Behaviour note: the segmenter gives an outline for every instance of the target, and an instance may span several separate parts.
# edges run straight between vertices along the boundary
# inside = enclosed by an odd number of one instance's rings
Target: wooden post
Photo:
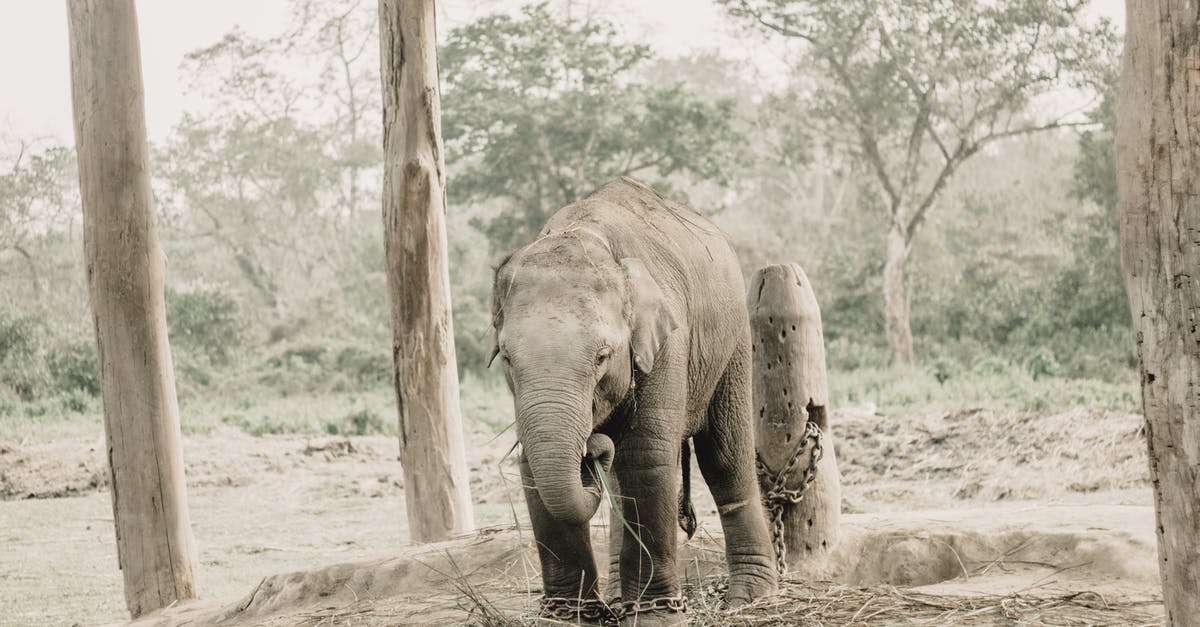
[[[1139,357],[1149,459],[1157,519],[1156,531],[1167,625],[1200,625],[1200,5],[1193,0],[1127,0],[1126,40],[1117,123],[1117,176],[1120,208],[1123,266]]]
[[[414,542],[438,541],[474,529],[463,440],[450,299],[447,249],[444,162],[440,123],[440,103],[433,0],[380,0],[381,62],[384,108],[384,150],[385,158],[383,204],[384,236],[392,316],[394,381],[398,401],[401,460],[405,474],[408,518]]]
[[[753,344],[753,395],[756,420],[756,446],[760,459],[772,473],[780,472],[805,436],[806,424],[811,420],[822,432],[823,455],[817,463],[815,478],[800,503],[785,506],[783,516],[787,562],[790,567],[809,557],[826,555],[837,540],[841,501],[840,480],[828,417],[828,387],[820,310],[810,281],[797,263],[764,267],[756,273],[749,284],[748,304]],[[797,461],[786,485],[790,489],[797,489],[812,456],[805,452]]]
[[[163,287],[165,259],[157,245],[149,175],[138,31],[133,0],[68,0],[73,107],[83,219],[86,268],[97,343],[118,558],[124,577],[126,603],[133,618],[176,601],[196,598],[196,557],[187,506],[177,399],[166,326]]]

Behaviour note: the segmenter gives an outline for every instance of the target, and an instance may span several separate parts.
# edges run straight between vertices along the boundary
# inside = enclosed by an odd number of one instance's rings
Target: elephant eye
[[[596,360],[596,366],[603,365],[606,361],[611,356],[612,352],[610,348],[604,347],[597,353]]]

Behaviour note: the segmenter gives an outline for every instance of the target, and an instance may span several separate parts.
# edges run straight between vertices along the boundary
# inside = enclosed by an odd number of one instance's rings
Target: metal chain
[[[636,600],[616,602],[613,606],[614,613],[618,620],[644,612],[653,611],[664,611],[670,613],[684,613],[688,610],[686,600],[681,594],[680,596],[662,597],[655,598],[648,601]]]
[[[553,619],[557,621],[568,623],[584,622],[598,624],[615,624],[618,618],[613,609],[601,599],[587,599],[556,597],[543,597],[540,602],[539,617]]]
[[[805,432],[783,468],[778,473],[772,472],[762,459],[761,455],[756,453],[756,467],[761,489],[763,504],[770,514],[777,569],[781,576],[787,573],[787,568],[783,515],[786,505],[799,503],[803,500],[805,493],[815,479],[818,463],[823,455],[822,432],[816,422],[808,421],[805,427]],[[787,488],[788,477],[804,453],[811,451],[809,462],[801,478],[799,487],[794,489]]]
[[[539,617],[567,623],[588,623],[606,625],[616,625],[623,618],[645,612],[660,611],[671,613],[684,613],[688,610],[686,600],[682,595],[644,600],[622,601],[615,599],[607,603],[599,599],[584,599],[560,597],[542,597],[540,604]]]

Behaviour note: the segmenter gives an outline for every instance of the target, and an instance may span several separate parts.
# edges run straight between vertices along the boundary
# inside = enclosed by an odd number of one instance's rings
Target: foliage
[[[957,369],[946,378],[937,368],[870,367],[844,371],[832,370],[829,377],[831,402],[834,407],[873,406],[888,414],[905,412],[978,408],[1056,412],[1075,407],[1084,407],[1134,413],[1140,409],[1140,394],[1135,377],[1116,383],[1098,379],[1039,376],[1025,364],[992,358],[983,360],[971,368]]]
[[[1112,98],[1102,98],[1086,120],[1092,125],[993,141],[955,169],[910,245],[911,323],[922,358],[912,370],[890,369],[881,289],[890,213],[855,124],[859,119],[815,44],[803,44],[784,85],[756,82],[744,66],[711,50],[673,59],[628,41],[607,21],[564,17],[553,5],[539,4],[508,16],[485,16],[445,34],[443,115],[451,206],[447,219],[455,340],[465,416],[500,430],[512,422],[512,409],[502,380],[486,369],[492,253],[528,237],[549,213],[637,163],[653,164],[634,173],[679,199],[710,210],[739,253],[746,275],[765,264],[799,261],[813,280],[822,311],[836,404],[876,402],[887,408],[996,402],[1008,407],[1059,407],[1075,402],[1118,408],[1136,378],[1116,243],[1111,143]],[[168,318],[185,430],[195,433],[231,425],[252,432],[390,432],[394,407],[387,294],[379,214],[379,89],[374,2],[294,0],[289,21],[274,37],[257,38],[236,30],[186,58],[184,68],[205,104],[186,114],[153,156],[160,238],[168,259]],[[0,249],[0,288],[9,298],[0,316],[0,421],[33,434],[99,427],[99,387],[78,224],[77,174],[70,149],[27,140],[0,147],[7,168],[0,172],[0,247],[18,239],[25,253]],[[868,5],[887,9],[865,17],[910,52],[903,62],[884,62],[878,32],[853,57],[855,85],[881,97],[867,119],[891,178],[902,180],[907,134],[917,122],[904,70],[939,86],[930,96],[915,190],[929,190],[949,127],[958,112],[952,98],[974,85],[982,99],[1015,75],[946,82],[959,67],[1008,69],[1012,50],[995,59],[970,57],[967,45],[996,46],[1037,27],[1016,17],[1047,21],[1041,42],[1060,56],[1094,43],[1102,49],[1068,81],[1061,75],[1049,83],[1107,95],[1112,86],[1102,26],[1054,9],[1076,5],[1042,0],[1003,3],[881,0],[769,2],[745,3],[767,12],[817,7],[808,17],[855,16]],[[950,6],[968,17],[985,10],[1015,22],[955,41],[955,64],[929,71],[922,61],[952,25]],[[1060,121],[1033,117],[1040,87],[1013,94],[997,129]],[[1080,32],[1081,41],[1061,42],[1063,32]],[[934,34],[917,38],[914,23]]]
[[[30,402],[61,394],[81,393],[94,396],[99,394],[100,387],[94,343],[87,339],[68,337],[54,333],[43,317],[2,310],[0,314],[0,396],[9,393],[23,401]]]
[[[392,366],[386,343],[365,344],[333,341],[330,337],[303,342],[289,342],[270,349],[265,360],[252,364],[248,375],[255,384],[267,387],[285,395],[292,395],[322,392],[342,392],[363,391],[385,387],[391,381]]]
[[[179,290],[168,288],[166,292],[166,313],[171,344],[177,354],[181,352],[189,353],[192,357],[205,359],[209,364],[220,366],[228,365],[245,344],[244,326],[238,302],[224,290],[211,285],[199,284],[187,289]]]
[[[808,102],[816,136],[859,161],[873,180],[870,191],[887,215],[883,228],[889,233],[883,284],[888,338],[893,358],[902,363],[912,362],[909,289],[905,266],[915,235],[963,163],[997,140],[1071,124],[1066,116],[1036,121],[1028,113],[1036,99],[1067,87],[1084,88],[1094,83],[1094,77],[1112,67],[1116,39],[1106,21],[1091,25],[1084,17],[1086,0],[1026,0],[998,3],[981,0],[718,0],[732,16],[769,33],[805,43],[805,68],[820,69]]]
[[[307,304],[308,287],[338,288],[332,276],[353,260],[352,240],[342,233],[359,226],[364,207],[377,204],[381,161],[380,120],[368,112],[378,104],[378,64],[374,10],[363,0],[329,2],[293,1],[291,27],[278,37],[257,38],[235,28],[214,44],[187,54],[182,70],[193,78],[192,89],[207,105],[184,115],[166,145],[156,155],[162,182],[158,195],[166,205],[164,214],[185,238],[169,242],[170,248],[201,258],[211,256],[213,243],[235,262],[223,280],[238,281],[259,298],[279,322]],[[310,61],[303,71],[295,71],[297,61]]]
[[[1089,114],[1089,120],[1096,125],[1081,132],[1079,140],[1079,155],[1074,172],[1074,192],[1079,198],[1091,201],[1105,209],[1106,215],[1112,218],[1111,225],[1116,228],[1117,190],[1116,186],[1115,137],[1117,92],[1119,77],[1118,68],[1115,64],[1097,78],[1095,88],[1100,94],[1100,102]]]
[[[35,295],[40,296],[44,289],[41,276],[44,260],[38,259],[32,246],[33,241],[67,225],[73,220],[69,212],[77,197],[74,151],[64,146],[52,145],[39,149],[31,142],[19,140],[8,168],[0,174],[0,258],[10,251],[22,257]]]
[[[451,32],[440,52],[443,81],[443,126],[448,166],[452,172],[448,189],[453,205],[501,198],[505,203],[502,213],[480,223],[494,247],[510,249],[532,237],[553,211],[578,199],[607,180],[622,175],[642,177],[663,188],[668,176],[679,173],[698,179],[722,180],[728,172],[736,139],[730,125],[731,101],[708,103],[692,95],[681,84],[659,85],[638,80],[637,72],[651,58],[648,46],[622,43],[613,24],[595,18],[586,21],[558,15],[545,3],[525,6],[517,18],[501,14],[484,17]]]
[[[360,436],[376,434],[396,434],[396,425],[392,422],[385,422],[381,416],[370,409],[365,408],[348,414],[339,421],[330,421],[325,423],[325,432],[331,435],[353,435]]]

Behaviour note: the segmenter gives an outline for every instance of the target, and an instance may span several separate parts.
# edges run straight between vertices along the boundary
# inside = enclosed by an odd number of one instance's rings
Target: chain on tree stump
[[[841,498],[840,480],[827,413],[828,387],[820,310],[809,279],[797,263],[764,267],[755,274],[749,285],[748,303],[753,345],[753,394],[756,423],[756,445],[763,493],[791,493],[801,498],[773,500],[773,507],[782,507],[782,525],[774,525],[777,546],[781,540],[786,552],[781,564],[790,567],[809,557],[826,555],[837,540]],[[775,481],[780,474],[785,475],[782,484]],[[821,433],[814,438],[814,427]]]

